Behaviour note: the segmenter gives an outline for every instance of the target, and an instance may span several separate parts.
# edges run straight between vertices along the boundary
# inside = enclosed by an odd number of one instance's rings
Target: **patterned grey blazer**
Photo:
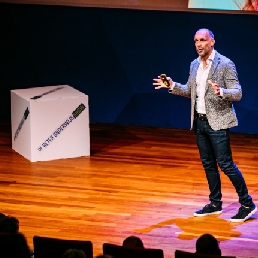
[[[242,96],[242,92],[240,84],[239,84],[237,72],[234,64],[231,60],[224,56],[220,54],[216,50],[215,55],[207,80],[218,83],[219,87],[223,88],[223,97],[215,95],[213,90],[210,85],[206,84],[205,99],[206,114],[209,123],[212,129],[215,130],[226,129],[238,125],[236,114],[233,106],[232,101],[239,101]],[[198,59],[195,59],[190,66],[190,72],[187,84],[183,85],[179,83],[175,83],[175,85],[171,93],[177,95],[179,95],[191,98],[191,130],[193,127],[194,118],[196,99],[196,76],[199,65]]]

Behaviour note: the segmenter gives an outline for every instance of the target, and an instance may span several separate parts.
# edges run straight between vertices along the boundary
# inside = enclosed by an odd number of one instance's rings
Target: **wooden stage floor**
[[[193,131],[187,130],[92,123],[90,127],[91,139],[91,156],[43,162],[30,162],[11,149],[11,133],[9,121],[2,121],[0,132],[0,212],[17,217],[20,222],[20,231],[25,234],[31,247],[33,235],[72,239],[92,240],[94,249],[94,256],[101,254],[103,242],[121,244],[124,238],[130,235],[137,235],[143,240],[145,247],[160,248],[164,250],[165,258],[172,258],[176,249],[195,251],[195,241],[202,233],[211,233],[219,239],[223,255],[233,255],[239,258],[243,257],[247,258],[258,257],[258,213],[244,223],[230,223],[229,218],[235,214],[239,207],[237,195],[228,178],[221,172],[223,196],[223,213],[218,216],[211,216],[199,218],[193,217],[193,212],[208,203],[208,191],[206,179],[200,161]],[[231,143],[235,162],[242,172],[254,201],[258,204],[258,135],[231,134]]]

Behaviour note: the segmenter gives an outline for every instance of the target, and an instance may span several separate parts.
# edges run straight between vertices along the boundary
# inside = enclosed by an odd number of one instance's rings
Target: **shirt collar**
[[[211,54],[210,55],[207,60],[212,61],[213,61],[215,56],[215,51],[216,53],[215,49],[213,49]],[[201,63],[201,58],[200,55],[198,58],[198,62]]]

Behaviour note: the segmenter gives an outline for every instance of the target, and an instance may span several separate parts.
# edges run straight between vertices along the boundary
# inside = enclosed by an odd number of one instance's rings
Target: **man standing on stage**
[[[167,88],[170,93],[191,98],[191,126],[195,131],[197,144],[202,162],[206,175],[209,187],[210,193],[209,197],[210,203],[194,213],[194,216],[203,216],[222,213],[222,201],[221,184],[218,166],[228,176],[236,190],[241,206],[235,216],[231,217],[230,221],[235,222],[243,222],[253,215],[257,209],[250,196],[244,179],[238,168],[233,162],[230,144],[229,127],[237,126],[238,122],[232,102],[241,100],[242,92],[239,82],[235,66],[231,60],[220,54],[214,49],[215,42],[213,33],[207,29],[199,29],[194,36],[195,47],[199,57],[191,63],[188,81],[186,85],[175,82],[168,76],[167,81],[161,76],[154,80],[155,89]]]

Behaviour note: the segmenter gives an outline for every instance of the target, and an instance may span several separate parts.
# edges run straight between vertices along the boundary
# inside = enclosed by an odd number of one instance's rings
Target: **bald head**
[[[197,30],[196,34],[198,32],[203,32],[208,34],[211,39],[214,39],[214,35],[212,31],[208,29],[204,28],[200,28],[202,29]]]

